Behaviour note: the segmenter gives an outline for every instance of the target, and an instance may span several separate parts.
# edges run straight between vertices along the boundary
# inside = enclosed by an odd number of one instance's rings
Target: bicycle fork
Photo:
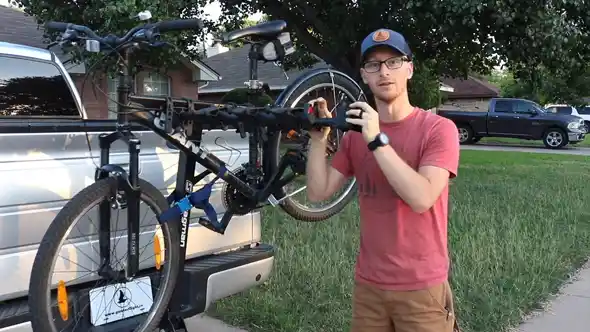
[[[100,163],[100,168],[96,170],[95,180],[103,179],[113,175],[118,179],[116,188],[111,194],[108,200],[102,201],[99,206],[99,244],[101,261],[98,272],[99,276],[119,281],[130,280],[139,270],[139,246],[140,230],[139,223],[140,201],[139,174],[139,163],[140,141],[128,130],[99,135],[99,145],[101,150]],[[114,270],[111,265],[111,209],[127,209],[127,260],[124,272]],[[129,173],[119,165],[109,163],[110,146],[120,138],[127,143],[129,152]]]

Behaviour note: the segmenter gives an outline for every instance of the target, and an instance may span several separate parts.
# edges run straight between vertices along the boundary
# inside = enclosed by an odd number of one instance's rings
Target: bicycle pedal
[[[225,230],[223,228],[221,224],[217,223],[212,223],[209,219],[201,217],[199,219],[199,224],[205,227],[210,230],[220,234],[223,234]]]

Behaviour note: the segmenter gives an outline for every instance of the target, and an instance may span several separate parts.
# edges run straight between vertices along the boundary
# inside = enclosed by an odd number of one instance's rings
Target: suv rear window
[[[66,81],[56,66],[52,63],[27,59],[4,56],[0,56],[0,103],[0,116],[37,116],[48,117],[71,116],[79,117],[80,115],[75,101]]]

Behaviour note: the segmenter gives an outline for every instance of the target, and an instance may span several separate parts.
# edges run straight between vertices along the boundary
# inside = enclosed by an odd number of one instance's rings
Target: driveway
[[[461,145],[461,149],[468,150],[500,151],[528,152],[536,153],[557,154],[579,155],[586,156],[590,156],[590,148],[586,148],[569,146],[558,150],[526,146],[522,146],[493,145],[489,145],[478,143],[471,145]]]
[[[185,320],[185,323],[187,328],[187,332],[248,332],[245,330],[241,329],[230,326],[223,322],[219,320],[203,315],[199,315]]]

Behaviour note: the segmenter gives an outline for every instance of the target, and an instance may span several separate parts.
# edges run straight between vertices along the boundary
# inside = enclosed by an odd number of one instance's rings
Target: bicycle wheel
[[[118,208],[114,214],[111,210],[111,228],[110,265],[114,271],[123,271],[126,267],[125,257],[118,263],[114,257],[120,253],[127,253],[127,234],[126,209],[121,213],[121,206],[112,200],[116,191],[117,179],[110,177],[96,182],[84,189],[70,200],[57,215],[44,235],[33,264],[29,289],[29,301],[32,329],[37,332],[78,331],[102,330],[107,326],[121,330],[141,332],[156,329],[167,308],[175,286],[179,265],[178,226],[172,222],[159,225],[155,217],[168,208],[168,203],[159,190],[149,183],[140,179],[140,216],[147,217],[149,210],[153,211],[155,222],[145,225],[141,218],[139,243],[140,273],[132,280],[124,283],[111,280],[114,284],[108,284],[109,279],[92,270],[80,271],[85,263],[89,263],[98,270],[101,262],[98,243],[98,204],[107,199],[111,208]],[[97,222],[76,224],[88,213],[92,214],[93,207]],[[157,243],[152,246],[155,259],[146,259],[144,253],[151,253],[149,239]],[[113,227],[115,214],[125,218],[119,228],[119,220]],[[62,246],[69,235],[73,235],[69,245]],[[49,276],[54,265],[57,276]],[[82,234],[89,229],[89,235]],[[78,304],[71,301],[80,300]]]
[[[355,101],[365,100],[362,90],[355,81],[348,76],[338,71],[327,69],[318,69],[303,75],[290,86],[286,88],[278,98],[275,104],[281,107],[300,107],[310,100],[321,96],[327,100],[329,108],[333,113],[337,100],[344,96],[350,104]],[[338,213],[349,203],[356,193],[356,180],[352,177],[335,195],[333,201],[321,202],[318,208],[314,203],[308,202],[305,191],[306,187],[304,177],[299,177],[281,190],[280,206],[286,213],[297,220],[313,222],[326,220]],[[279,132],[273,133],[269,140],[267,155],[276,169],[281,157],[284,153],[283,149],[290,145],[299,146],[305,153],[309,145],[309,135],[305,131],[298,133],[296,140],[287,138],[285,133]],[[339,130],[332,130],[326,156],[331,157],[338,149],[340,140],[345,133]]]

